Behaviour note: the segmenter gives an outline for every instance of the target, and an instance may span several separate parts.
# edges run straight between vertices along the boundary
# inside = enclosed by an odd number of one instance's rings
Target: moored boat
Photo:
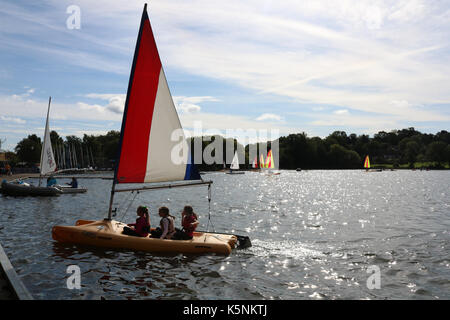
[[[21,181],[11,182],[3,181],[1,185],[1,194],[12,196],[56,196],[63,193],[61,190],[53,186],[41,186],[41,182],[42,176],[52,173],[56,170],[56,165],[50,139],[49,120],[49,116],[51,100],[49,96],[49,101],[43,143],[41,151],[39,185],[35,186]]]
[[[87,188],[79,188],[81,187],[74,188],[70,186],[55,185],[55,187],[61,190],[63,194],[68,194],[83,193],[87,192]]]
[[[51,187],[35,186],[25,183],[14,183],[8,182],[4,180],[1,185],[0,192],[5,195],[10,196],[58,196],[64,192],[56,187],[52,186]]]

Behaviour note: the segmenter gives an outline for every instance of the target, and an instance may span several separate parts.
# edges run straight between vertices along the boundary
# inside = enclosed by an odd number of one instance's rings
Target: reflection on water
[[[106,216],[111,182],[107,180],[79,180],[88,190],[87,194],[65,195],[55,198],[14,198],[0,196],[0,240],[20,276],[35,298],[40,299],[338,299],[450,299],[449,215],[450,211],[450,171],[400,171],[367,173],[363,171],[284,171],[277,177],[248,172],[244,175],[208,174],[203,177],[213,180],[212,220],[215,231],[228,232],[251,236],[253,247],[233,252],[231,256],[140,253],[122,250],[107,250],[56,243],[51,238],[52,225],[73,225],[77,219],[101,219]],[[141,204],[149,206],[152,226],[158,224],[157,207],[167,205],[179,225],[181,208],[190,203],[200,216],[201,228],[206,229],[208,210],[206,187],[193,187],[139,193],[127,212],[129,201],[136,195],[116,194],[117,220],[134,221],[136,207]],[[70,290],[66,288],[67,267],[74,264],[81,268],[81,290]],[[377,265],[381,271],[381,290],[369,290],[365,284],[368,278],[367,267]]]

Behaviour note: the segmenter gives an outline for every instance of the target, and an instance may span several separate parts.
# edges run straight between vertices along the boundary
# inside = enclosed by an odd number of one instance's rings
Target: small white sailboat
[[[49,114],[51,101],[51,97],[49,97],[49,101],[43,143],[41,151],[39,185],[37,186],[32,185],[19,180],[15,182],[8,182],[5,180],[2,182],[0,191],[5,195],[16,196],[56,196],[62,194],[62,191],[54,186],[49,186],[43,187],[41,184],[42,176],[52,173],[56,170],[56,164],[51,144],[49,126]]]
[[[63,242],[110,248],[117,248],[153,252],[208,253],[230,254],[233,248],[251,246],[249,238],[235,235],[209,232],[195,232],[192,240],[177,240],[130,236],[122,233],[126,224],[112,219],[114,193],[118,192],[207,185],[209,192],[212,181],[203,181],[194,165],[190,160],[190,153],[160,60],[145,4],[142,17],[132,67],[123,116],[118,157],[116,164],[111,192],[108,217],[99,221],[78,220],[75,226],[54,226],[52,230],[52,239]],[[129,184],[141,184],[138,186],[118,189],[116,186],[124,183]],[[172,139],[174,131],[181,139],[181,143]],[[150,182],[152,185],[142,185]],[[187,148],[188,152],[181,152]]]
[[[41,186],[43,177],[58,173],[57,172],[57,167],[51,143],[49,124],[49,116],[51,101],[51,96],[49,99],[47,115],[40,161],[40,173],[38,187],[22,181],[10,182],[3,181],[0,190],[4,195],[19,196],[55,196],[68,193],[83,193],[88,190],[85,188],[73,188],[55,184],[51,186]]]
[[[232,162],[230,166],[230,171],[225,173],[228,174],[243,174],[246,172],[242,171],[239,171],[240,167],[239,166],[239,161],[237,151],[236,151],[233,158]]]

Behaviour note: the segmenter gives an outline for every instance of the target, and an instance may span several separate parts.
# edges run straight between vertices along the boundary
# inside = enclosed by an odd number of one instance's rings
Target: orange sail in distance
[[[370,167],[370,162],[368,154],[365,159],[364,166],[364,168],[369,169]]]
[[[266,164],[267,165],[264,167],[268,168],[274,169],[272,168],[274,168],[274,164],[273,157],[271,150],[270,149],[267,155]]]

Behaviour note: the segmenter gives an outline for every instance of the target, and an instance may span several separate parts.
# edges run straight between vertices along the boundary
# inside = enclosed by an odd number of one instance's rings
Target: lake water
[[[107,213],[111,180],[79,180],[79,184],[88,188],[87,194],[65,195],[53,198],[17,198],[0,196],[0,241],[17,272],[35,299],[309,299],[450,299],[450,171],[391,171],[367,173],[361,170],[345,171],[282,171],[281,175],[273,176],[250,172],[243,175],[207,174],[202,177],[213,180],[211,210],[214,230],[251,236],[253,247],[243,250],[235,250],[230,256],[169,254],[164,255],[116,250],[97,249],[58,244],[50,237],[53,225],[73,225],[77,219],[103,219]],[[119,209],[115,219],[133,223],[137,206],[143,204],[150,208],[152,226],[159,223],[157,208],[165,204],[177,218],[175,222],[179,226],[181,209],[186,204],[191,204],[200,217],[201,229],[206,230],[208,212],[207,187],[196,187],[142,192],[130,203],[135,194],[117,194],[115,202]],[[68,290],[66,285],[68,265],[79,265],[81,272],[81,289]],[[369,289],[367,282],[371,282],[380,270],[380,289]]]

